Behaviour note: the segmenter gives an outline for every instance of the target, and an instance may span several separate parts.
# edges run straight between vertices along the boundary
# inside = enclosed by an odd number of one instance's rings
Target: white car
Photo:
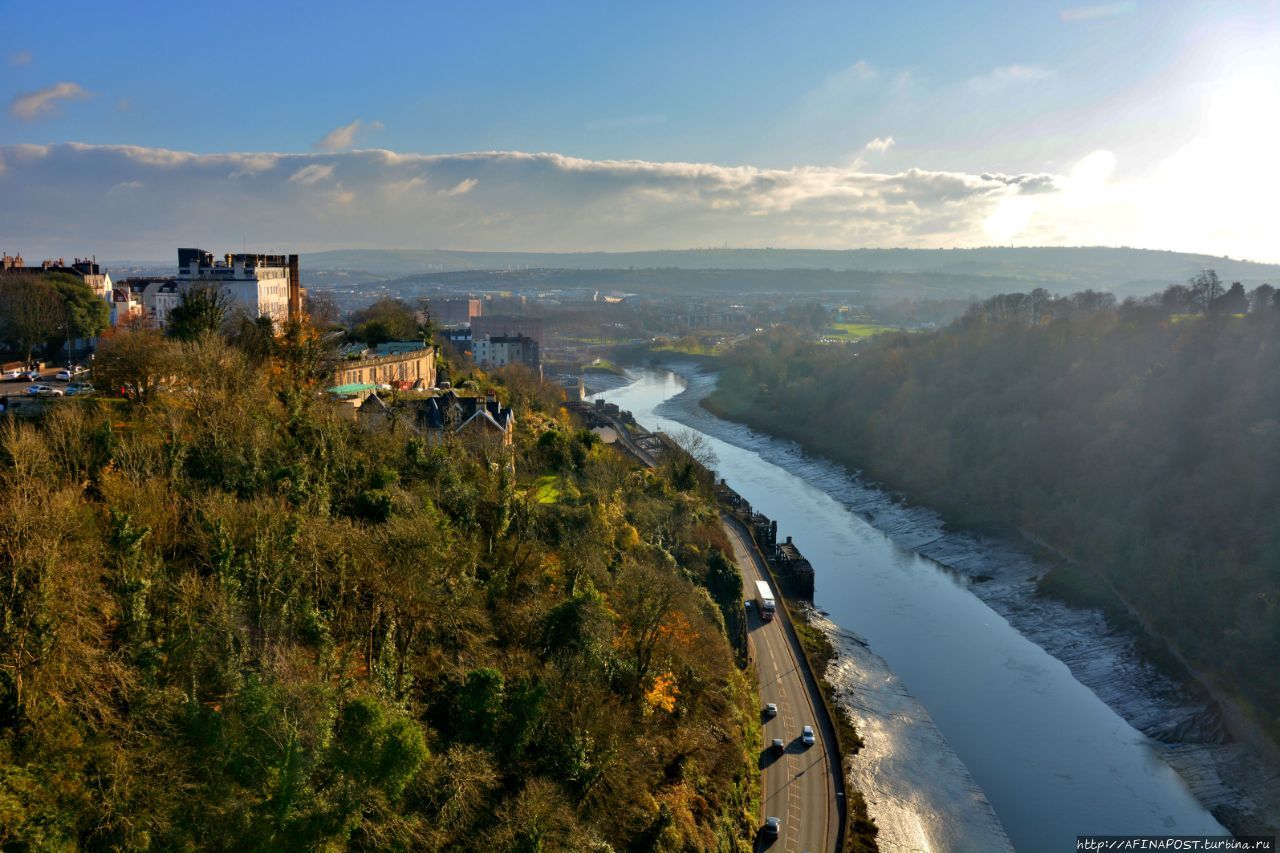
[[[764,710],[765,717],[771,718],[776,717],[778,710],[776,703],[766,703]]]
[[[33,385],[28,387],[25,391],[26,395],[41,397],[60,397],[64,396],[64,392],[60,389],[45,385]]]
[[[67,396],[81,396],[94,394],[95,390],[92,384],[85,382],[73,382],[68,385],[65,391]]]
[[[73,365],[72,367],[62,369],[55,374],[55,379],[62,381],[69,381],[74,377],[81,373],[85,372],[85,368]]]
[[[0,377],[4,381],[18,381],[24,377],[24,371],[17,369],[12,369],[8,370],[4,370]]]
[[[815,736],[812,727],[807,725],[802,728],[801,740],[805,746],[812,746],[815,742]]]

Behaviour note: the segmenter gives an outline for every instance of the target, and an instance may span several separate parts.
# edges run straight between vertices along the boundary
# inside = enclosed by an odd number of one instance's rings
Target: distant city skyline
[[[309,251],[348,247],[587,251],[731,246],[825,248],[1009,245],[1127,245],[1280,262],[1274,223],[1280,176],[1273,163],[1280,124],[1280,0],[1257,2],[976,3],[918,3],[905,8],[833,3],[786,9],[775,4],[515,4],[366,7],[337,3],[140,7],[6,3],[6,31],[22,35],[1,57],[0,231],[7,251],[162,259],[189,242]]]

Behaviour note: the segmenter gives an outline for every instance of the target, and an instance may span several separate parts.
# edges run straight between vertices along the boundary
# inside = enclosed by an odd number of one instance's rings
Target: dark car
[[[779,837],[781,822],[779,818],[775,817],[768,817],[765,822],[761,830],[761,834],[767,838],[775,839]]]
[[[771,748],[775,754],[781,754],[785,752],[785,744],[783,738],[772,738]]]

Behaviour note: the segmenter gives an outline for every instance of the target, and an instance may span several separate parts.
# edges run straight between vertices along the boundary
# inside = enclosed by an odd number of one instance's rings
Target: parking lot
[[[0,400],[3,400],[5,411],[17,414],[37,414],[44,411],[47,406],[65,398],[61,396],[41,397],[26,394],[26,389],[33,385],[46,385],[65,393],[68,386],[74,383],[90,382],[91,371],[85,370],[69,380],[56,378],[58,372],[66,368],[55,366],[40,369],[38,381],[25,377],[18,379],[6,379],[0,382]]]

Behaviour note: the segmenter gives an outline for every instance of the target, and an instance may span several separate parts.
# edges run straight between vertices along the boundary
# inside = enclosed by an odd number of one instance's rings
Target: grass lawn
[[[833,339],[842,339],[848,341],[858,340],[880,334],[903,331],[900,328],[866,323],[837,323],[829,327],[839,334],[834,334],[829,330],[824,331],[824,336]]]
[[[559,502],[561,494],[559,476],[552,474],[547,474],[537,478],[532,485],[535,500],[541,504],[554,504]]]

